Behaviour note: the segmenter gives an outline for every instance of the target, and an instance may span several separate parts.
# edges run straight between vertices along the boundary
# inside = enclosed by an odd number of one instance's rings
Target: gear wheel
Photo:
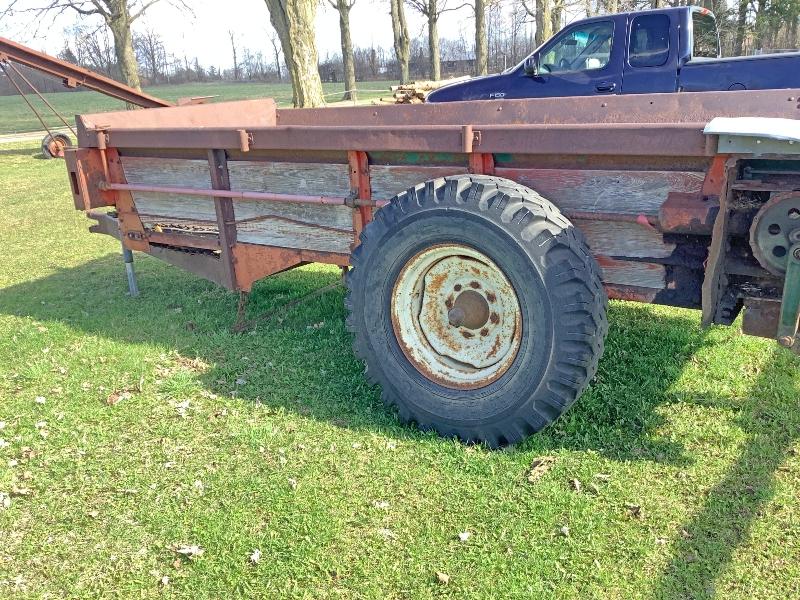
[[[769,201],[764,204],[755,216],[750,231],[750,240],[751,248],[755,257],[762,266],[773,274],[781,276],[786,272],[788,260],[788,254],[792,246],[800,242],[800,192],[786,192],[772,195]]]

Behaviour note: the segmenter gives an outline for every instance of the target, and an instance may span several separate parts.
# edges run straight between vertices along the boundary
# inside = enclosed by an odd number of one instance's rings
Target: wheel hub
[[[431,247],[413,257],[401,272],[393,290],[392,305],[392,321],[395,334],[406,357],[425,376],[445,386],[469,389],[485,386],[501,377],[513,362],[519,348],[521,337],[521,318],[518,300],[512,285],[494,262],[480,252],[465,246],[450,244]]]

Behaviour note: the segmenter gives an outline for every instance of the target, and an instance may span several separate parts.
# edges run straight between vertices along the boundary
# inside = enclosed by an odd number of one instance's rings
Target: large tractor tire
[[[491,448],[515,443],[549,425],[571,406],[595,374],[607,331],[606,298],[598,267],[579,231],[549,202],[530,189],[501,178],[465,175],[429,181],[394,197],[364,230],[348,276],[348,327],[354,335],[354,351],[366,363],[368,378],[382,387],[384,402],[397,407],[401,420],[470,442],[486,442]]]

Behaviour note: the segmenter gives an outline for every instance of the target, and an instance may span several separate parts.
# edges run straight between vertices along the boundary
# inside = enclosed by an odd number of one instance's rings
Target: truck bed
[[[694,59],[682,67],[679,74],[679,90],[689,92],[699,92],[715,90],[748,90],[794,88],[800,86],[800,51],[790,53],[770,54],[741,57],[713,58],[700,58]]]

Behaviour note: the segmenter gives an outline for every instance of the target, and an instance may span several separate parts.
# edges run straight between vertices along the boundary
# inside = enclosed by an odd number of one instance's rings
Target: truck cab
[[[567,26],[520,63],[505,72],[443,87],[428,96],[430,102],[491,99],[510,99],[694,91],[788,88],[800,85],[800,53],[722,59],[715,17],[707,9],[691,6],[606,15],[582,20]]]

